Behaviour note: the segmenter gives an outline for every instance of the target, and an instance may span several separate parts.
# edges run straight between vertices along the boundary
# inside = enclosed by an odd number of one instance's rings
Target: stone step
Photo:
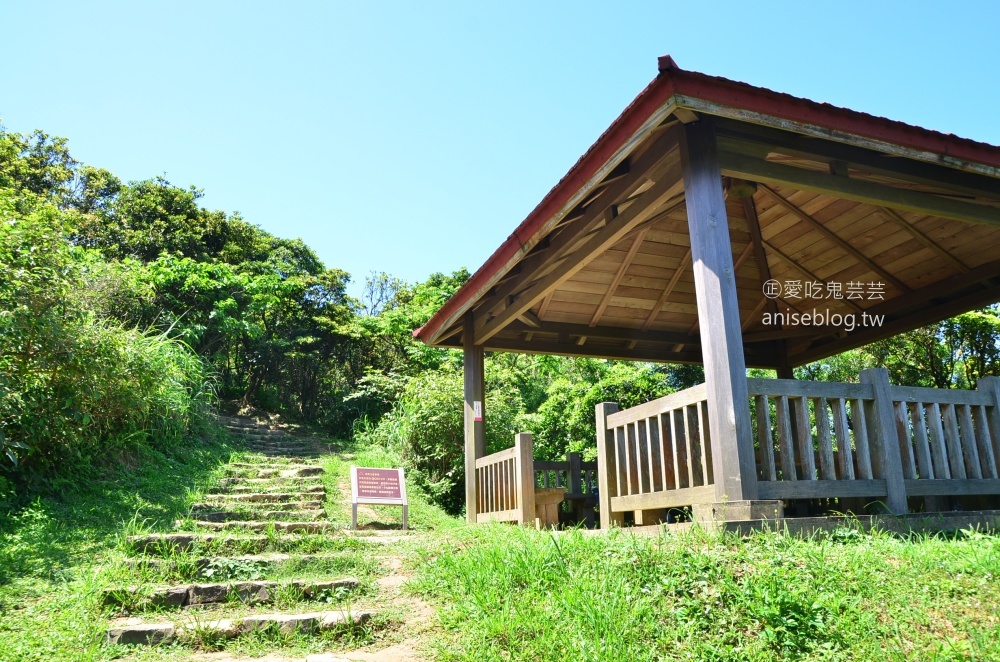
[[[293,488],[298,493],[316,495],[321,495],[325,494],[325,487],[322,483],[308,484],[301,484],[289,485],[280,482],[266,485],[251,485],[247,486],[239,485],[227,485],[214,488],[207,494],[212,495],[226,495],[263,494],[284,493]]]
[[[289,435],[286,431],[279,429],[275,429],[265,426],[260,427],[230,427],[230,431],[241,431],[245,434],[250,435],[254,435],[262,437],[279,437]]]
[[[241,511],[237,510],[201,510],[192,513],[192,517],[209,522],[228,522],[258,520],[307,521],[315,521],[325,517],[325,511],[319,507],[315,509],[290,510]]]
[[[124,562],[129,567],[139,569],[148,569],[173,572],[183,571],[181,576],[205,579],[217,575],[221,577],[227,572],[235,572],[238,577],[240,572],[274,572],[285,566],[295,571],[307,572],[330,567],[338,568],[334,572],[343,572],[346,566],[354,566],[349,563],[345,564],[343,554],[334,553],[324,554],[300,554],[266,553],[264,554],[251,554],[228,557],[200,557],[180,564],[174,559],[163,559],[152,557],[132,558]]]
[[[326,592],[333,596],[340,591],[352,591],[358,589],[359,581],[355,578],[349,577],[330,581],[295,580],[283,582],[269,581],[243,581],[220,583],[204,583],[159,587],[137,586],[107,589],[103,591],[102,605],[127,608],[131,611],[158,607],[175,608],[235,602],[249,605],[271,603],[278,591],[293,590],[301,594],[301,599],[312,599]]]
[[[315,468],[319,465],[299,462],[287,462],[275,461],[253,462],[235,461],[223,466],[228,471],[238,472],[250,469],[258,470],[261,469],[280,469],[278,470],[305,468]]]
[[[203,511],[234,510],[238,505],[249,510],[253,507],[253,502],[239,501],[228,501],[224,499],[216,499],[210,502],[202,502],[193,504],[190,510],[193,515]],[[306,500],[277,503],[266,503],[265,505],[268,511],[277,510],[293,511],[298,510],[323,510],[324,499],[308,499]],[[227,495],[214,495],[221,497]]]
[[[286,503],[316,500],[318,495],[313,492],[305,491],[293,492],[252,493],[242,494],[207,494],[203,496],[206,502],[226,501],[236,503]]]
[[[219,531],[266,531],[271,529],[283,533],[321,533],[335,528],[330,522],[322,521],[262,521],[250,520],[217,522],[204,520],[200,520],[189,523],[200,529]],[[174,527],[180,528],[190,524],[182,520],[175,520]]]
[[[258,485],[262,486],[285,485],[310,485],[323,484],[323,480],[321,476],[306,476],[278,477],[268,476],[261,478],[246,476],[235,476],[219,479],[217,485],[221,487],[240,486],[253,486]]]
[[[129,536],[127,540],[134,552],[152,555],[170,554],[180,551],[189,551],[195,548],[210,549],[211,553],[223,555],[233,551],[244,554],[252,554],[270,551],[281,551],[288,552],[299,548],[314,551],[333,541],[329,534],[289,533],[274,535],[249,535],[226,532],[217,534],[193,531],[173,532]]]
[[[247,450],[254,453],[268,453],[281,451],[287,453],[309,453],[317,456],[321,451],[311,446],[303,446],[288,444],[280,444],[261,446],[259,445],[247,444]],[[270,471],[270,469],[264,469],[264,471]],[[319,473],[323,473],[321,469]],[[314,468],[319,469],[319,467]]]
[[[297,614],[286,614],[280,613],[248,616],[243,618],[221,618],[217,620],[185,619],[179,623],[164,621],[156,623],[145,623],[139,618],[115,619],[106,633],[105,642],[111,644],[125,644],[152,645],[208,636],[215,638],[232,639],[242,635],[274,628],[284,634],[302,632],[311,634],[330,630],[347,629],[363,625],[372,618],[372,613],[365,611],[328,611]]]

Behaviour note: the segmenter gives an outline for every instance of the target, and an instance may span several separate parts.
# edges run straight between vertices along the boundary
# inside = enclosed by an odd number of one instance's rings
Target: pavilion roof
[[[460,346],[464,317],[474,316],[475,343],[487,349],[656,361],[701,362],[701,354],[679,148],[681,126],[698,120],[712,124],[727,192],[727,211],[747,365],[798,365],[1000,300],[1000,148],[874,116],[678,68],[669,56],[660,58],[659,73],[461,289],[414,335],[432,346]],[[774,313],[808,313],[814,309],[843,317],[828,324],[776,323]],[[764,281],[777,282],[778,297],[764,296]],[[862,325],[862,314],[885,316],[879,324]]]

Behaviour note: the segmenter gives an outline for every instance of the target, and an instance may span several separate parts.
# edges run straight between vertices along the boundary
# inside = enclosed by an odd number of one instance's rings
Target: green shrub
[[[0,491],[16,489],[21,494],[44,485],[58,474],[63,477],[119,461],[142,444],[167,444],[188,432],[209,397],[204,365],[187,347],[164,336],[148,334],[107,322],[87,306],[81,266],[87,259],[82,249],[72,248],[63,235],[70,219],[52,206],[37,205],[26,214],[15,211],[14,196],[0,190],[0,268],[6,276],[0,283],[0,448]]]

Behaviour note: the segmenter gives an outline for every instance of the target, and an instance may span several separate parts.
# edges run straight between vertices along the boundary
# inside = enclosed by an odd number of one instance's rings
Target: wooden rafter
[[[808,224],[830,241],[852,256],[862,264],[891,283],[898,289],[904,292],[909,292],[913,290],[889,272],[877,264],[848,242],[830,230],[823,224],[767,185],[760,184],[759,188],[783,207]]]
[[[798,271],[812,281],[817,282],[826,282],[815,274],[766,240],[763,240],[763,244],[769,249],[772,254],[780,258]],[[863,309],[855,304],[849,299],[838,299],[857,312],[862,312]]]
[[[523,291],[501,311],[477,330],[477,342],[482,343],[497,333],[524,311],[530,308],[553,289],[570,278],[596,257],[618,242],[634,228],[655,213],[662,207],[678,206],[683,205],[683,181],[680,176],[680,164],[677,163],[647,190],[631,205],[603,227],[590,235],[583,244],[550,272]]]
[[[543,319],[553,298],[553,294],[551,293],[543,298],[538,310],[537,314],[537,318]]]
[[[761,231],[755,203],[752,196],[748,196],[742,199],[745,215],[757,265],[762,292],[766,282],[771,280],[771,273]],[[777,312],[777,305],[774,299],[767,298],[769,308],[772,313]]]
[[[689,247],[685,254],[681,259],[666,287],[660,294],[649,315],[641,327],[642,331],[647,331],[653,323],[682,276],[684,272],[691,264],[691,250]]]
[[[878,207],[879,211],[882,215],[898,224],[902,228],[926,247],[930,249],[944,259],[959,272],[966,273],[970,271],[969,267],[907,221],[903,217],[893,210],[885,207]]]
[[[596,326],[605,311],[624,276],[627,270],[631,265],[649,230],[648,224],[636,233],[628,252],[622,261],[616,274],[609,286],[607,291],[603,297],[590,321],[589,325],[592,327]]]
[[[690,344],[699,328],[699,322],[697,319],[690,328],[682,341],[674,347],[674,351],[680,352],[686,344]],[[734,275],[752,252],[753,243],[747,245],[738,257],[734,262]]]
[[[756,318],[770,302],[772,303],[775,301],[765,296],[761,300],[755,307],[742,323],[741,328],[742,331],[746,331],[752,324]]]

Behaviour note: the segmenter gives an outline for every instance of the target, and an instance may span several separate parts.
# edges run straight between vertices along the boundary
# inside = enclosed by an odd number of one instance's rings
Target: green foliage
[[[0,476],[23,491],[61,474],[115,462],[143,443],[167,444],[185,434],[209,396],[204,366],[186,347],[161,335],[144,334],[97,317],[85,304],[86,297],[81,297],[83,254],[68,244],[62,233],[73,217],[46,203],[32,203],[0,189],[0,262],[7,277],[0,281],[0,443],[3,453]],[[23,216],[16,209],[34,205],[33,211]]]

